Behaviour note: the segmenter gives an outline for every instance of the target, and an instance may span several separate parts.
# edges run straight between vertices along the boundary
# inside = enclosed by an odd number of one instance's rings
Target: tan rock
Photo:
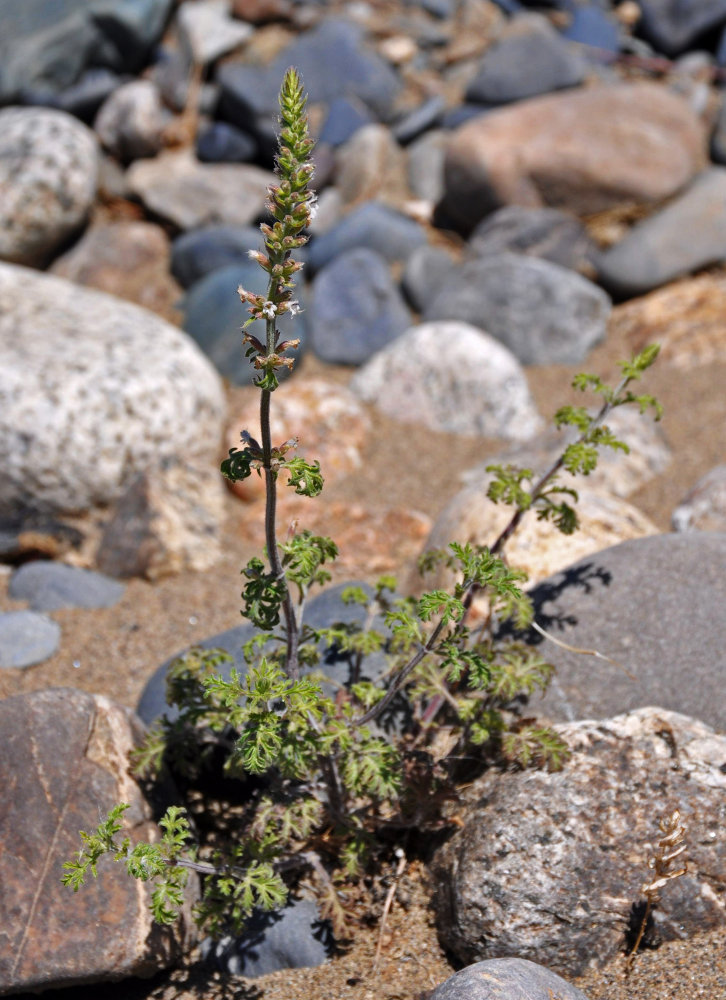
[[[370,124],[358,129],[351,138],[339,151],[336,158],[336,187],[346,205],[357,204],[370,199],[383,201],[397,207],[410,197],[407,180],[407,166],[405,153],[385,126],[378,124]]]
[[[706,132],[699,119],[683,100],[657,85],[645,82],[576,90],[534,98],[472,120],[458,129],[450,141],[445,164],[444,212],[463,230],[468,231],[486,214],[506,204],[540,207],[547,205],[583,215],[603,211],[625,201],[654,202],[678,192],[706,163]]]
[[[726,338],[724,334],[724,317],[726,313],[726,273],[715,273],[682,280],[615,308],[610,317],[610,331],[617,336],[625,336],[634,351],[641,350],[647,343],[658,343],[662,346],[658,364],[670,364],[679,369],[689,369],[697,366],[726,361]]]

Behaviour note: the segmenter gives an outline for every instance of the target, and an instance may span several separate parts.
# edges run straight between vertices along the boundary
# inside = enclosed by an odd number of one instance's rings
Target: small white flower
[[[311,198],[307,201],[307,205],[309,214],[309,219],[311,223],[314,220],[318,212],[318,204],[317,195],[313,193]]]
[[[303,311],[298,300],[291,300],[288,304],[288,309],[291,315],[294,316],[299,314]]]
[[[264,317],[268,319],[274,319],[275,315],[277,314],[278,308],[274,302],[267,300],[261,308],[261,312]]]

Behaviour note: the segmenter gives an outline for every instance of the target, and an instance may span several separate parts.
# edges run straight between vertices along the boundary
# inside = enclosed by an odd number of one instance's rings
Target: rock
[[[35,108],[7,108],[0,111],[0,259],[39,266],[47,263],[55,251],[85,223],[96,193],[99,157],[95,137],[84,125],[62,112]]]
[[[238,18],[256,25],[278,20],[287,20],[292,16],[293,6],[290,0],[232,0],[232,10],[234,17]]]
[[[401,282],[403,291],[414,309],[423,313],[430,298],[434,297],[456,266],[455,262],[447,251],[440,247],[424,244],[411,253],[406,263]]]
[[[50,269],[51,273],[83,286],[100,290],[143,307],[170,319],[176,315],[175,308],[182,291],[169,274],[170,248],[168,237],[161,227],[148,222],[132,221],[100,225],[89,228],[75,246],[56,260]]]
[[[440,201],[444,193],[444,164],[446,148],[448,141],[448,134],[442,130],[431,130],[410,144],[407,150],[408,158],[408,184],[415,197],[428,202],[434,205]]]
[[[589,46],[607,52],[618,53],[620,49],[620,29],[616,20],[607,13],[607,9],[601,9],[593,4],[585,6],[577,5],[568,6],[569,24],[562,30],[562,36],[569,41],[585,46]]]
[[[0,704],[0,734],[4,750],[0,764],[2,787],[14,789],[0,816],[1,874],[4,890],[0,904],[0,918],[5,944],[0,955],[0,991],[22,992],[109,981],[131,976],[150,976],[175,962],[194,939],[190,908],[197,891],[196,878],[191,876],[186,893],[187,900],[181,921],[172,927],[153,924],[150,911],[150,887],[129,877],[123,865],[100,861],[98,882],[91,877],[76,896],[60,883],[61,864],[80,849],[79,828],[90,830],[119,802],[129,803],[122,831],[133,841],[159,838],[143,794],[128,773],[129,754],[144,732],[132,713],[100,695],[90,695],[75,689],[56,688],[4,699]]]
[[[695,484],[672,514],[673,529],[678,532],[691,531],[726,532],[726,465],[719,465],[712,469]]]
[[[298,436],[300,443],[294,454],[320,461],[326,485],[336,481],[362,468],[362,451],[371,427],[371,422],[364,408],[350,390],[321,379],[309,379],[304,382],[291,381],[277,389],[270,418],[272,439],[280,443]],[[257,441],[261,441],[259,390],[253,390],[243,407],[234,414],[229,423],[227,446],[241,448],[240,431],[247,430]],[[231,485],[233,492],[243,500],[253,500],[265,496],[264,478],[254,474],[245,480]]]
[[[125,82],[124,78],[108,69],[100,68],[90,68],[83,73],[77,82],[57,92],[53,90],[23,90],[21,102],[25,105],[36,105],[54,108],[65,112],[82,121],[86,124],[91,125],[100,107],[107,98]]]
[[[552,971],[535,963],[520,958],[497,958],[471,965],[454,974],[431,993],[427,1000],[505,1000],[553,1000],[587,1000],[584,994]]]
[[[379,124],[362,125],[338,151],[336,158],[336,184],[344,203],[350,205],[366,201],[379,200],[398,207],[408,197],[405,154],[386,127]]]
[[[247,41],[254,32],[252,27],[230,17],[230,0],[204,0],[204,2],[190,2],[186,0],[178,9],[176,21],[181,43],[194,63],[200,66],[204,66],[229,53]]]
[[[345,143],[362,127],[373,123],[374,119],[371,113],[363,102],[354,98],[344,97],[336,97],[331,102],[318,139],[319,143],[337,147]]]
[[[7,594],[14,599],[27,601],[33,611],[52,611],[62,608],[102,608],[114,606],[124,594],[124,586],[98,573],[50,561],[35,561],[24,564],[11,575]]]
[[[470,231],[483,216],[508,203],[535,208],[545,205],[585,215],[609,209],[625,201],[652,203],[677,193],[705,164],[706,135],[698,118],[682,99],[651,83],[633,83],[591,88],[534,98],[474,119],[461,127],[452,135],[445,162],[445,193],[441,210],[464,232]]]
[[[426,243],[425,231],[418,223],[386,206],[375,202],[367,202],[344,217],[340,223],[316,238],[309,248],[308,261],[311,270],[317,271],[347,251],[366,248],[390,262],[406,259],[415,248]]]
[[[387,348],[379,352],[351,379],[350,388],[360,398],[375,405],[380,411],[400,421],[420,423],[434,430],[524,441],[540,429],[541,421],[529,391],[525,374],[512,354],[492,337],[468,324],[457,322],[426,323],[410,329]]]
[[[186,455],[216,452],[226,405],[220,379],[192,342],[181,332],[151,313],[102,293],[80,287],[62,279],[3,263],[0,270],[0,461],[4,473],[0,483],[0,509],[12,509],[14,505],[29,505],[46,512],[85,510],[96,504],[109,504],[120,496],[129,478],[183,449]]]
[[[722,26],[726,23],[726,0],[682,0],[675,4],[670,0],[639,0],[641,16],[638,25],[638,32],[659,52],[672,56],[682,53],[700,36],[707,32]]]
[[[100,109],[94,123],[94,128],[104,147],[118,159],[125,163],[147,157],[154,157],[162,147],[163,132],[167,119],[157,86],[149,80],[135,80],[121,86],[110,95]]]
[[[434,95],[396,122],[392,129],[392,135],[401,145],[406,145],[422,135],[427,133],[439,123],[446,109],[445,99],[440,95]]]
[[[46,616],[32,611],[21,610],[0,613],[0,668],[24,668],[43,662],[55,654],[60,644],[61,630],[59,625]]]
[[[556,668],[556,680],[543,698],[533,697],[529,705],[533,714],[544,714],[554,719],[599,718],[658,702],[666,709],[682,711],[721,730],[726,730],[726,704],[722,696],[721,652],[726,642],[726,622],[722,612],[726,597],[726,581],[722,572],[726,555],[726,535],[708,532],[658,535],[627,541],[580,560],[531,590],[537,622],[559,640],[576,647],[599,651],[622,666],[601,660],[593,662],[542,639],[537,632],[527,636]],[[624,667],[636,677],[626,675]]]
[[[607,294],[582,276],[548,261],[516,254],[505,254],[471,259],[456,269],[433,296],[423,314],[424,321],[455,320],[481,326],[510,349],[522,364],[573,364],[582,361],[593,347],[604,338],[611,303]]]
[[[572,753],[561,771],[529,770],[503,774],[494,768],[473,783],[467,796],[471,806],[463,826],[434,857],[435,905],[440,938],[461,962],[513,955],[541,963],[565,975],[580,975],[588,968],[602,966],[625,948],[626,935],[638,926],[644,903],[641,885],[654,877],[646,864],[661,836],[658,821],[678,808],[686,829],[688,873],[666,885],[653,912],[653,932],[661,940],[682,939],[726,922],[719,875],[726,863],[726,843],[723,838],[726,740],[703,723],[674,712],[650,707],[599,722],[583,721],[557,727]]]
[[[625,298],[640,295],[709,264],[724,261],[726,257],[726,168],[713,168],[701,174],[688,189],[659,212],[636,224],[621,241],[599,256],[597,263],[598,279],[613,294]]]
[[[76,528],[57,519],[25,509],[18,509],[0,517],[0,559],[5,563],[15,563],[40,558],[59,558],[80,547],[84,539],[83,533]]]
[[[721,165],[726,164],[726,100],[722,100],[721,104],[711,137],[710,151],[712,160]]]
[[[644,514],[626,501],[577,482],[579,499],[576,506],[580,527],[573,535],[563,535],[551,522],[538,520],[535,515],[526,516],[515,534],[507,543],[504,551],[508,564],[527,573],[529,586],[570,565],[574,560],[582,558],[624,541],[658,534],[658,530]],[[494,504],[487,496],[485,483],[463,489],[447,504],[435,523],[422,551],[446,548],[451,541],[492,546],[513,517],[513,508],[503,504]],[[433,577],[426,580],[426,589],[450,587],[456,579],[451,571],[440,568]],[[482,616],[488,612],[488,598],[475,599],[477,612]]]
[[[152,160],[135,162],[128,170],[128,180],[131,188],[150,211],[166,219],[184,231],[216,223],[244,226],[254,221],[263,211],[269,185],[275,181],[272,174],[250,164],[219,164],[199,163],[189,150],[164,152]]]
[[[574,217],[558,210],[545,208],[537,209],[527,208],[517,205],[510,205],[500,209],[485,218],[474,230],[469,240],[469,255],[478,257],[509,252],[523,254],[543,259],[573,270],[582,271],[591,267],[590,261],[595,254],[595,248],[582,224]]]
[[[247,309],[240,301],[237,290],[240,285],[249,290],[260,294],[267,291],[268,277],[256,263],[248,259],[244,263],[226,266],[209,273],[190,288],[184,300],[184,329],[201,348],[220,373],[237,385],[251,385],[258,374],[245,356],[245,349],[242,343],[241,327],[248,317]],[[301,316],[293,317],[289,312],[279,319],[277,326],[285,338],[297,337],[301,339],[300,348],[290,352],[292,357],[300,358],[306,347],[306,315],[304,311]],[[297,297],[304,306],[303,294],[298,290]],[[287,369],[278,373],[281,379],[287,377]],[[257,323],[258,327],[264,332],[264,324]]]
[[[401,86],[397,75],[388,63],[364,45],[362,29],[348,20],[326,16],[320,24],[296,39],[265,67],[229,63],[220,68],[218,79],[222,87],[221,116],[243,128],[255,128],[261,119],[268,121],[278,115],[277,95],[285,70],[291,65],[295,66],[303,79],[310,104],[328,103],[341,96],[358,98],[380,118],[388,115]]]
[[[224,122],[213,122],[210,126],[199,133],[197,140],[196,151],[198,159],[202,162],[221,163],[240,163],[254,160],[258,151],[257,142],[252,136]]]
[[[112,576],[123,578],[137,576],[154,581],[166,576],[190,571],[199,572],[210,569],[221,557],[221,534],[224,521],[224,492],[221,478],[213,465],[195,464],[175,458],[167,458],[152,472],[143,472],[133,479],[117,504],[113,516],[105,526],[96,559],[99,569]]]
[[[228,265],[247,263],[250,249],[258,250],[262,248],[262,237],[258,227],[217,225],[190,231],[179,236],[172,244],[171,271],[177,281],[185,288],[189,288],[212,271],[220,269]]]
[[[282,909],[274,912],[256,911],[246,924],[245,932],[238,938],[227,936],[214,943],[208,939],[202,944],[202,953],[207,959],[211,959],[216,967],[234,976],[254,978],[284,969],[314,967],[322,965],[331,955],[335,946],[329,922],[321,920],[316,904],[310,899],[295,899]]]
[[[466,90],[466,100],[494,105],[504,104],[579,85],[584,80],[586,65],[584,58],[543,20],[533,21],[528,17],[525,24],[517,25],[512,22],[507,36],[487,49],[476,75]]]
[[[638,351],[651,342],[660,344],[659,364],[671,365],[681,370],[726,360],[726,344],[723,334],[723,317],[726,310],[726,277],[719,272],[679,281],[636,300],[616,307],[612,313],[610,331],[613,336],[624,336],[634,352]]]
[[[672,458],[672,453],[660,423],[639,413],[638,408],[630,405],[616,408],[607,418],[606,424],[629,449],[629,453],[609,448],[600,448],[597,468],[586,477],[574,476],[563,470],[557,475],[560,482],[577,490],[583,487],[609,493],[616,497],[625,498],[668,468]],[[485,492],[491,477],[485,466],[492,464],[510,464],[533,470],[536,476],[542,476],[561,454],[566,446],[577,438],[578,432],[572,427],[556,428],[551,424],[542,433],[524,443],[511,447],[461,475],[461,479],[465,484],[478,487]]]
[[[311,300],[311,343],[317,357],[329,363],[361,365],[405,331],[411,323],[411,316],[398,290],[392,281],[385,260],[371,249],[362,248],[349,251],[338,256],[319,273],[313,282]]]

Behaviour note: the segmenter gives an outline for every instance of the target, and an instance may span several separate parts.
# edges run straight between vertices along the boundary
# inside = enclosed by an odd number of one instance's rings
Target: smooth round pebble
[[[21,610],[0,613],[0,668],[25,668],[45,661],[57,651],[60,642],[61,632],[60,626],[46,616],[33,611]]]

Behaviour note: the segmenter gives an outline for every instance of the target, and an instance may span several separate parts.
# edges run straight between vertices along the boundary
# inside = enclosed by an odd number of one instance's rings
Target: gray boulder
[[[726,913],[721,890],[726,851],[722,830],[726,815],[726,740],[703,723],[677,713],[650,707],[602,721],[583,721],[557,727],[572,752],[561,771],[531,770],[503,774],[492,768],[469,788],[464,825],[434,857],[435,903],[440,939],[461,960],[469,962],[513,955],[540,963],[564,975],[577,975],[604,964],[625,948],[629,933],[637,932],[644,907],[643,886],[654,877],[647,864],[661,835],[658,822],[678,809],[686,830],[688,873],[664,885],[645,939],[676,940],[726,925]]]
[[[98,146],[93,132],[64,112],[46,109],[13,107],[0,110],[0,259],[37,266],[45,265],[56,250],[85,223],[96,193],[99,164]]]
[[[611,307],[607,294],[582,276],[548,261],[515,254],[507,253],[473,259],[453,271],[433,297],[423,314],[424,321],[453,320],[480,326],[500,341],[524,364],[571,364],[581,362],[593,346],[603,339]]]
[[[554,1000],[587,1000],[584,994],[549,969],[524,959],[514,958],[498,958],[470,965],[453,975],[432,992],[427,1000]]]
[[[638,26],[639,33],[658,51],[670,56],[677,55],[685,51],[693,41],[708,31],[716,29],[726,23],[726,0],[681,0],[675,3],[670,0],[640,0],[640,20]]]
[[[122,494],[129,477],[182,450],[187,454],[214,454],[219,444],[226,405],[220,378],[188,337],[152,313],[99,292],[82,288],[62,279],[7,264],[0,264],[0,464],[5,472],[0,480],[0,508],[31,506],[48,511],[86,510],[95,504],[109,504]]]
[[[523,254],[543,259],[573,270],[581,270],[587,267],[595,249],[583,225],[573,216],[555,209],[541,208],[528,208],[516,205],[503,207],[486,218],[474,229],[469,241],[469,255],[478,257],[509,252]]]
[[[34,561],[21,566],[11,577],[8,589],[9,596],[16,600],[26,600],[32,610],[51,611],[66,607],[87,608],[98,608],[114,606],[122,596],[125,589],[123,585],[101,574],[68,565],[46,561]]]

